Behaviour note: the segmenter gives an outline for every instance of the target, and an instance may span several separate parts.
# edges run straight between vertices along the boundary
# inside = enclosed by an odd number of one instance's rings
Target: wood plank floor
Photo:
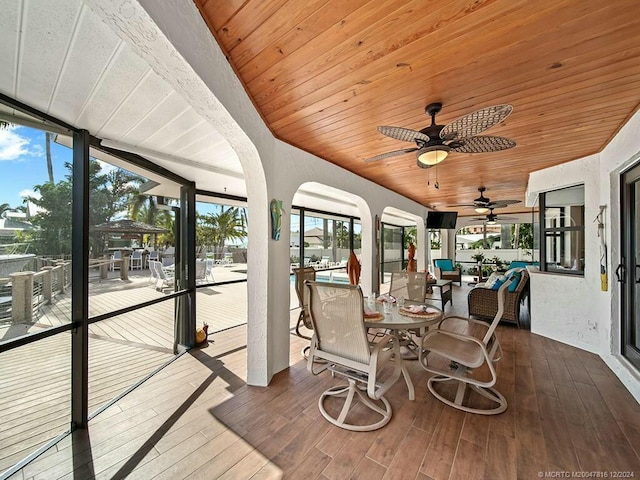
[[[268,388],[246,386],[246,325],[215,334],[213,342],[180,358],[136,390],[90,422],[89,430],[74,433],[12,477],[16,479],[99,478],[179,479],[248,478],[343,479],[347,478],[386,479],[534,479],[544,472],[608,472],[632,472],[640,476],[640,406],[597,356],[510,326],[499,326],[498,334],[505,353],[498,365],[498,389],[506,396],[510,406],[504,414],[490,417],[468,414],[449,408],[431,396],[426,387],[427,373],[415,362],[406,362],[416,388],[416,401],[408,401],[406,386],[399,381],[387,396],[393,407],[393,418],[387,426],[375,432],[352,433],[330,425],[318,412],[317,401],[321,392],[338,381],[325,374],[315,377],[308,373],[300,352],[306,342],[291,335],[291,367],[275,376]],[[454,311],[465,313],[467,287],[454,287]],[[298,312],[291,312],[292,326]]]

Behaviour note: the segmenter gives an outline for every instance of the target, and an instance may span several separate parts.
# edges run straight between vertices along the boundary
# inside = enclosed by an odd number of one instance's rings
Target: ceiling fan
[[[484,214],[495,208],[503,208],[521,202],[520,200],[504,200],[490,201],[490,199],[484,196],[484,192],[486,191],[486,187],[482,186],[477,189],[480,193],[480,197],[473,200],[473,203],[469,204],[461,204],[451,205],[451,207],[473,207],[476,213]]]
[[[485,216],[487,217],[476,217],[472,219],[474,220],[483,221],[488,225],[494,225],[498,223],[498,215],[493,213],[493,208],[489,208],[489,213]],[[513,217],[505,217],[501,216],[499,220],[514,220],[517,218]]]
[[[495,136],[479,136],[478,134],[503,121],[512,112],[513,106],[506,104],[487,107],[461,117],[445,126],[436,124],[435,116],[440,112],[442,107],[442,103],[432,103],[426,106],[425,111],[431,118],[431,125],[419,131],[395,126],[378,126],[377,130],[382,134],[401,141],[415,142],[416,147],[388,152],[366,159],[365,162],[371,162],[416,151],[418,167],[429,168],[441,162],[448,156],[449,152],[470,153],[479,153],[499,151],[512,148],[516,145],[515,141],[507,138]]]

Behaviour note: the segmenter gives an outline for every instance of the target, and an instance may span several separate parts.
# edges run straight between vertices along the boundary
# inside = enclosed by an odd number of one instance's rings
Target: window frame
[[[567,187],[560,188],[539,193],[539,216],[538,220],[539,228],[539,241],[540,271],[556,274],[584,277],[584,267],[586,264],[586,257],[582,262],[583,266],[583,270],[574,270],[566,268],[550,268],[547,259],[547,239],[557,236],[561,236],[569,232],[581,232],[582,236],[581,240],[585,257],[586,253],[584,249],[586,242],[584,214],[584,194],[583,197],[583,216],[581,225],[567,226],[563,226],[546,227],[547,218],[546,214],[547,204],[547,196],[548,194],[581,186],[584,188],[584,184],[578,184]]]

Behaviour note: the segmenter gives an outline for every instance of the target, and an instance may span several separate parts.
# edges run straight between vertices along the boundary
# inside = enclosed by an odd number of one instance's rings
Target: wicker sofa
[[[493,319],[497,312],[497,291],[488,288],[476,287],[471,290],[468,295],[468,306],[469,316],[472,316],[484,319]],[[522,269],[520,281],[514,291],[506,293],[505,308],[501,321],[515,323],[519,328],[520,324],[520,313],[521,305],[524,299],[529,293],[529,275],[526,269]]]

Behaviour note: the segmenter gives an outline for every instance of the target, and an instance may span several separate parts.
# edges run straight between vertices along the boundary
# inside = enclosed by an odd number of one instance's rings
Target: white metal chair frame
[[[438,399],[449,406],[471,413],[490,415],[502,413],[507,409],[507,402],[504,396],[494,388],[497,378],[494,363],[500,360],[502,356],[502,350],[495,332],[503,312],[507,287],[514,280],[510,279],[501,286],[498,291],[498,311],[491,324],[470,318],[457,316],[447,316],[437,325],[436,329],[429,331],[423,338],[422,345],[423,351],[428,351],[428,355],[423,355],[421,362],[426,370],[436,374],[428,380],[427,385],[430,392]],[[487,330],[482,339],[450,331],[442,328],[443,324],[452,318],[487,327]],[[492,408],[475,408],[465,405],[465,396],[467,387],[493,402],[496,406]],[[451,361],[452,370],[447,371],[432,367],[428,365],[428,359],[433,353]],[[456,395],[453,400],[442,395],[435,389],[434,383],[457,383]],[[469,373],[487,363],[491,378],[486,382],[469,377]]]
[[[174,276],[167,273],[163,266],[161,262],[156,261],[152,262],[155,267],[155,271],[157,276],[156,284],[155,282],[155,288],[158,290],[162,290],[165,288],[173,286],[174,282]]]
[[[390,421],[392,414],[391,406],[384,395],[401,376],[402,360],[397,342],[391,342],[392,336],[388,335],[374,345],[369,344],[364,323],[364,309],[362,292],[358,286],[344,285],[305,281],[309,303],[309,312],[314,331],[308,358],[307,370],[315,376],[325,370],[330,370],[333,376],[338,375],[346,378],[347,384],[332,387],[322,393],[318,403],[321,414],[331,423],[341,428],[353,431],[369,431],[381,428]],[[360,401],[363,405],[379,415],[380,420],[364,425],[350,423],[347,418],[355,400]],[[331,397],[346,398],[337,416],[333,416],[325,409],[325,401]],[[394,368],[382,385],[378,381],[378,374],[382,366],[394,357]]]
[[[131,270],[138,269],[142,269],[143,265],[143,251],[141,250],[135,250],[132,254],[130,258],[130,266]]]

